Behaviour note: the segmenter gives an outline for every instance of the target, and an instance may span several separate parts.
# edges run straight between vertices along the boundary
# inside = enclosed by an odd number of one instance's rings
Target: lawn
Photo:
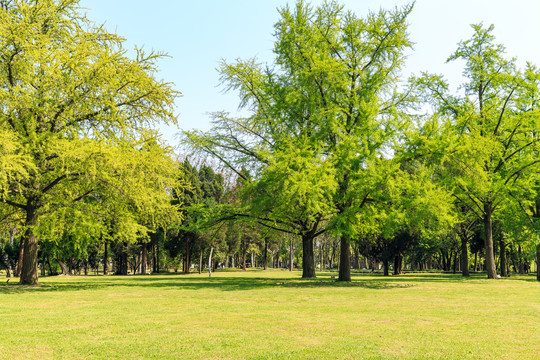
[[[456,359],[540,359],[540,285],[532,275],[489,281],[480,274],[464,281],[459,275],[437,274],[410,274],[394,277],[366,274],[353,274],[353,283],[343,284],[331,279],[332,273],[321,273],[316,280],[300,280],[300,272],[251,270],[246,272],[218,272],[210,279],[207,274],[138,276],[41,277],[39,287],[21,287],[17,285],[0,285],[0,359],[112,359],[116,358],[191,359]]]

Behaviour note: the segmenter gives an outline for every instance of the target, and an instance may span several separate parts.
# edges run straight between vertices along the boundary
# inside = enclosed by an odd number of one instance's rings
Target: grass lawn
[[[436,274],[409,274],[397,277],[384,277],[379,275],[353,274],[353,283],[342,284],[330,279],[331,273],[321,273],[316,280],[300,280],[301,272],[251,270],[247,272],[217,272],[213,276],[193,274],[189,275],[54,277],[41,278],[39,287],[23,287],[16,285],[0,285],[0,359],[115,359],[360,359],[540,359],[540,285],[533,275],[490,281],[480,274],[464,280],[458,275]]]

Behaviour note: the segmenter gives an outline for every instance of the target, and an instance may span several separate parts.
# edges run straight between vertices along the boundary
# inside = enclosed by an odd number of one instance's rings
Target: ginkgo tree
[[[534,174],[540,170],[540,160],[537,155],[540,142],[540,110],[538,106],[540,73],[533,65],[527,64],[524,70],[518,70],[514,60],[505,59],[505,47],[495,43],[492,33],[493,26],[473,25],[473,36],[468,40],[459,43],[457,50],[449,57],[448,61],[462,60],[465,66],[463,74],[466,80],[462,87],[463,93],[451,94],[449,85],[441,76],[426,74],[414,80],[426,98],[436,108],[433,118],[424,125],[424,134],[415,140],[418,153],[429,154],[445,168],[445,183],[454,189],[453,195],[460,204],[482,221],[484,226],[487,277],[493,279],[497,277],[494,251],[492,229],[493,220],[504,204],[525,198],[533,187]]]
[[[249,118],[231,119],[225,114],[215,114],[215,128],[206,133],[193,131],[186,134],[187,142],[193,147],[214,156],[241,175],[239,169],[246,165],[252,173],[251,185],[247,187],[251,215],[267,226],[296,234],[303,239],[303,277],[314,277],[313,238],[331,229],[340,235],[342,248],[340,280],[350,281],[349,243],[354,235],[357,215],[370,198],[375,182],[365,178],[377,171],[365,171],[381,155],[395,133],[400,107],[408,97],[395,91],[405,50],[409,45],[406,19],[413,7],[371,13],[364,18],[360,18],[333,0],[315,8],[303,1],[298,1],[295,6],[280,8],[280,19],[275,26],[274,63],[262,65],[254,59],[222,64],[220,70],[224,84],[240,93],[242,106],[250,111]]]
[[[23,257],[20,281],[23,285],[38,283],[37,264],[39,234],[55,235],[62,226],[54,221],[79,221],[83,218],[92,223],[99,222],[104,211],[99,206],[109,202],[110,217],[122,218],[123,233],[145,233],[139,225],[157,223],[174,215],[169,200],[170,189],[176,185],[176,176],[170,150],[159,143],[159,137],[148,129],[161,120],[174,124],[173,103],[178,93],[168,83],[156,80],[157,61],[162,55],[137,49],[132,58],[123,47],[123,39],[87,19],[76,0],[45,0],[41,1],[5,0],[0,2],[0,101],[0,132],[2,136],[0,151],[7,152],[17,160],[10,163],[9,170],[1,159],[0,206],[13,208],[23,214]]]

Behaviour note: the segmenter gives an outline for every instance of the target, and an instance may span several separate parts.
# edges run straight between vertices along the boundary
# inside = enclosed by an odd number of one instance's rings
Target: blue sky
[[[278,0],[153,0],[82,0],[80,5],[86,9],[89,18],[98,23],[104,23],[107,29],[127,38],[126,47],[131,48],[138,46],[168,53],[171,57],[161,60],[159,77],[175,84],[176,89],[184,95],[176,101],[179,127],[160,127],[164,137],[173,147],[177,142],[174,136],[182,129],[198,128],[205,130],[210,128],[209,112],[225,110],[234,115],[238,113],[238,102],[236,94],[223,92],[216,69],[221,59],[232,61],[237,58],[245,59],[255,57],[262,62],[272,62],[273,24],[280,18],[277,9],[288,4],[294,5],[294,1]],[[456,87],[460,81],[461,68],[459,63],[445,64],[445,60],[455,49],[458,42],[469,38],[473,34],[469,24],[475,23],[494,24],[497,40],[506,46],[509,57],[517,57],[519,65],[529,61],[540,65],[540,0],[417,0],[409,21],[410,38],[415,44],[414,50],[409,51],[404,76],[426,70],[444,74]],[[381,8],[390,9],[410,2],[401,0],[347,0],[339,2],[360,16]],[[310,4],[319,5],[323,0],[313,0]]]

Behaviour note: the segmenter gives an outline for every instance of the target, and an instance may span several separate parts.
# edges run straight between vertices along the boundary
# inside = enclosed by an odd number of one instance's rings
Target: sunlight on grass
[[[379,275],[355,274],[352,283],[340,283],[330,279],[331,273],[323,273],[313,280],[301,280],[299,272],[253,270],[246,272],[218,272],[210,279],[207,274],[115,277],[107,276],[41,278],[39,287],[0,285],[0,316],[6,330],[0,340],[2,351],[0,357],[7,359],[37,358],[42,359],[56,358],[99,359],[108,358],[201,359],[275,359],[279,358],[310,359],[318,358],[445,359],[536,358],[540,352],[540,284],[525,276],[497,281],[484,281],[484,275],[465,280],[458,275],[416,274],[385,278]]]

